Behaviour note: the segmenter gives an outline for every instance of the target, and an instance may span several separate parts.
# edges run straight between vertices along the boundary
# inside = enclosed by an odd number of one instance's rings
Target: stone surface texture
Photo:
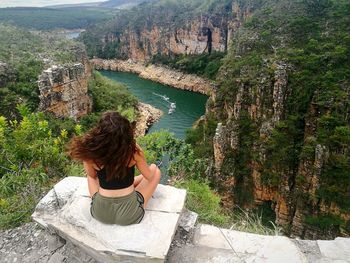
[[[194,234],[193,248],[189,249],[187,248],[181,249],[177,248],[177,253],[171,258],[172,262],[176,262],[174,258],[182,259],[189,258],[193,258],[193,262],[282,262],[300,263],[305,262],[350,262],[350,258],[349,254],[350,248],[350,239],[340,238],[330,241],[293,240],[282,236],[267,236],[236,231],[203,224],[197,227]],[[214,260],[214,255],[217,255],[221,261]]]
[[[74,177],[67,177],[60,182],[40,201],[33,216],[34,220],[45,226],[47,231],[39,227],[38,223],[29,223],[14,229],[0,231],[0,262],[52,262],[88,263],[107,262],[133,262],[204,263],[230,263],[237,262],[258,263],[262,262],[275,263],[283,262],[300,263],[307,262],[314,263],[350,263],[350,239],[344,238],[337,238],[333,240],[306,240],[292,239],[281,236],[267,236],[221,228],[212,225],[200,224],[196,225],[197,214],[182,208],[187,194],[185,190],[177,189],[170,186],[159,185],[147,208],[146,215],[141,224],[123,227],[102,224],[90,217],[89,210],[90,199],[86,183],[86,178]]]
[[[213,226],[207,225],[199,225],[197,228],[193,223],[190,231],[195,231],[195,241],[183,227],[183,218],[180,223],[168,254],[165,261],[169,263],[187,262],[200,263],[206,262],[210,263],[255,262],[278,262],[343,263],[350,263],[348,254],[349,248],[349,239],[338,239],[331,241],[317,241],[288,239],[284,237],[269,236],[265,236],[224,229],[219,229]],[[17,228],[3,231],[0,231],[0,262],[43,262],[96,263],[97,261],[89,255],[79,246],[74,245],[71,241],[63,239],[53,233],[46,231],[39,227],[37,223],[29,223]],[[227,241],[231,244],[232,248],[223,247],[214,240],[220,240],[223,234]],[[184,210],[185,218],[194,212]],[[120,262],[135,262],[128,260],[122,260]],[[222,235],[218,239],[217,235]]]
[[[195,75],[187,74],[174,70],[164,67],[153,65],[146,65],[140,62],[135,62],[130,59],[126,61],[122,60],[114,60],[92,59],[90,61],[94,68],[98,70],[108,70],[125,72],[129,72],[137,74],[142,78],[151,80],[162,84],[171,86],[180,89],[187,90],[204,94],[208,95],[212,94],[215,89],[214,84],[209,81]]]
[[[178,223],[185,201],[187,191],[169,186],[159,185],[151,200],[146,208],[146,213],[144,218],[140,224],[125,226],[110,225],[102,224],[90,216],[90,208],[91,198],[89,197],[86,178],[72,177],[67,177],[61,181],[41,200],[32,216],[34,220],[74,244],[87,254],[99,262],[164,262],[166,256],[175,233]]]

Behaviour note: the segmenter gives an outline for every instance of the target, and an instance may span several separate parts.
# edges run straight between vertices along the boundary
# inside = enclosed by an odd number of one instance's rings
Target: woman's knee
[[[156,180],[160,180],[161,176],[161,172],[159,168],[157,167],[155,171],[155,177],[158,179]]]
[[[151,171],[153,171],[157,169],[158,167],[157,168],[156,164],[152,163],[149,167]]]

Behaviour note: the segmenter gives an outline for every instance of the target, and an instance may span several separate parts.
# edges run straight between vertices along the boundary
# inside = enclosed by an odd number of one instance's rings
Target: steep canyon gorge
[[[108,59],[129,59],[139,62],[146,62],[157,56],[197,55],[213,52],[227,52],[217,78],[217,88],[213,90],[207,105],[206,115],[196,125],[210,130],[208,123],[216,123],[216,128],[201,136],[194,146],[210,145],[210,150],[201,156],[209,161],[206,175],[223,197],[225,205],[232,208],[237,204],[248,209],[262,207],[273,212],[277,224],[283,227],[285,234],[309,239],[330,238],[340,235],[348,236],[350,228],[350,134],[349,35],[346,29],[350,26],[349,16],[350,6],[346,1],[306,0],[296,2],[284,1],[233,0],[229,1],[209,1],[204,4],[199,1],[192,1],[188,5],[183,1],[153,4],[145,4],[110,21],[87,31],[82,38],[87,46],[90,56]]]

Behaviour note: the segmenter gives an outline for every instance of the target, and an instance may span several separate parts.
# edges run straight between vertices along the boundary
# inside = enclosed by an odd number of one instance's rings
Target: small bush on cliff
[[[191,128],[186,131],[186,137],[185,141],[193,147],[194,153],[198,158],[205,158],[211,156],[213,153],[212,137],[214,136],[216,129],[218,123],[215,117],[208,114],[204,120],[200,120],[196,126],[196,127]]]
[[[232,214],[230,222],[232,222],[231,227],[233,229],[239,231],[252,233],[264,235],[281,235],[281,229],[274,224],[273,221],[265,222],[263,214],[256,211],[248,211],[244,210],[239,207],[237,207]]]
[[[176,186],[186,189],[188,194],[187,198],[186,205],[189,210],[197,212],[199,216],[199,220],[202,222],[207,223],[218,225],[220,226],[227,225],[229,220],[229,216],[223,213],[220,203],[220,197],[212,191],[207,183],[192,179],[188,180],[184,180],[177,182]]]
[[[338,235],[339,227],[344,224],[344,220],[342,220],[339,216],[330,214],[322,214],[324,215],[314,216],[309,216],[305,218],[305,223],[309,225],[310,226],[315,227],[325,233],[330,232],[337,232],[337,236]]]

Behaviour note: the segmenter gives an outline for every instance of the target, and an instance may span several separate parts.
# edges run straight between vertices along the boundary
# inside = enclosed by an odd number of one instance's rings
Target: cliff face
[[[195,21],[188,21],[179,28],[172,29],[155,26],[151,29],[143,28],[139,33],[132,30],[126,30],[122,35],[114,35],[110,33],[102,40],[105,45],[111,42],[119,42],[121,47],[119,52],[125,56],[139,61],[148,60],[155,55],[161,54],[165,55],[174,54],[200,54],[215,51],[219,51],[223,52],[227,50],[228,42],[228,34],[231,33],[232,28],[229,28],[228,21],[222,18],[214,23],[210,17],[197,18]]]
[[[69,64],[57,66],[53,66],[43,72],[39,77],[38,83],[40,94],[40,101],[39,110],[53,113],[58,117],[69,117],[77,119],[91,112],[92,106],[92,101],[88,94],[88,81],[91,75],[91,68],[86,56],[83,51],[80,58],[81,63]]]
[[[136,107],[136,109],[138,113],[138,118],[136,122],[136,128],[135,135],[136,137],[143,136],[145,135],[149,128],[153,124],[158,121],[162,117],[163,113],[162,111],[148,104],[143,103],[139,102]]]
[[[191,1],[185,4],[181,1],[168,8],[166,1],[161,1],[158,5],[150,4],[133,9],[126,14],[117,16],[115,20],[110,22],[102,27],[88,30],[83,38],[89,49],[91,55],[106,58],[120,58],[124,59],[129,58],[140,61],[150,60],[153,56],[164,55],[166,56],[184,54],[197,54],[210,53],[214,51],[223,52],[227,51],[231,45],[232,37],[240,27],[241,23],[250,16],[250,4],[245,5],[243,9],[238,5],[238,1],[218,1],[225,3],[213,11],[201,7],[201,1]],[[91,36],[95,36],[94,44],[89,42]],[[196,5],[191,2],[198,2]]]
[[[223,195],[225,204],[231,206],[239,204],[247,208],[269,207],[276,217],[274,222],[283,227],[286,234],[309,239],[330,238],[340,235],[348,236],[350,223],[349,196],[350,138],[349,101],[350,97],[348,80],[344,82],[341,76],[342,67],[350,68],[348,59],[340,64],[325,64],[320,60],[312,62],[312,57],[322,56],[324,50],[312,49],[314,39],[304,43],[296,42],[300,35],[312,35],[321,30],[323,23],[330,25],[336,20],[333,15],[331,6],[323,7],[325,17],[321,20],[314,16],[315,8],[301,4],[291,5],[283,1],[274,8],[268,6],[273,14],[268,23],[275,24],[272,28],[268,26],[263,12],[255,14],[251,20],[256,22],[243,27],[244,34],[237,37],[232,49],[228,56],[219,76],[220,88],[211,96],[207,111],[206,118],[215,118],[218,123],[213,142],[212,168],[208,175]],[[299,28],[299,32],[291,25],[283,10],[287,10],[292,21],[300,16],[310,18],[319,28]],[[317,41],[318,45],[329,45],[338,38],[321,33]],[[324,70],[336,75],[340,73],[339,78],[325,75]],[[332,34],[338,34],[335,28]],[[289,30],[294,30],[291,37]],[[289,55],[287,50],[294,50]],[[347,45],[343,41],[341,46]]]
[[[323,199],[319,194],[322,189],[322,181],[326,175],[327,163],[331,162],[330,156],[332,155],[330,148],[323,144],[315,142],[318,133],[316,122],[319,112],[311,100],[307,113],[308,117],[303,125],[303,136],[300,140],[285,133],[278,133],[287,128],[287,99],[290,95],[291,91],[288,85],[288,65],[282,62],[277,62],[275,72],[270,75],[263,75],[258,80],[258,86],[246,86],[238,79],[236,93],[222,104],[213,94],[211,98],[213,107],[208,107],[207,111],[215,114],[223,121],[218,124],[213,141],[214,154],[213,159],[213,171],[210,176],[226,198],[225,203],[233,206],[234,202],[251,209],[266,204],[273,210],[276,217],[276,224],[282,226],[287,234],[309,239],[326,238],[331,238],[338,235],[348,235],[346,230],[339,228],[340,220],[344,223],[349,222],[350,214],[336,202]],[[331,218],[339,224],[333,222],[327,230],[308,224],[307,218]],[[291,144],[281,151],[274,152],[279,140],[292,140]],[[342,187],[349,187],[346,185],[332,184],[331,188]],[[343,156],[348,156],[350,147],[346,146]],[[294,148],[295,144],[299,144],[300,153]],[[296,154],[300,155],[293,160],[288,160]],[[349,95],[345,100],[350,100]],[[264,105],[264,101],[269,103]]]

